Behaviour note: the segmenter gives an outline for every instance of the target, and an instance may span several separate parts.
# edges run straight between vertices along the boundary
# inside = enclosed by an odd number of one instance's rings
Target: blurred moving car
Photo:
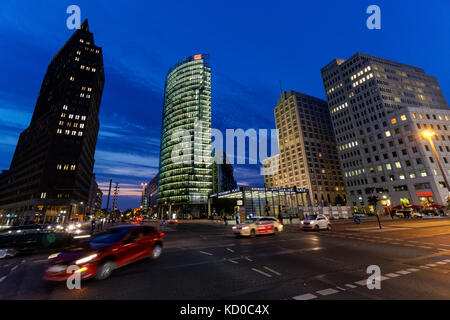
[[[423,218],[424,214],[410,210],[395,210],[394,215],[398,217],[405,218]]]
[[[327,230],[331,230],[332,226],[329,220],[326,216],[322,215],[309,215],[305,219],[301,221],[302,230],[313,230],[318,231],[322,229]]]
[[[276,234],[283,231],[283,224],[277,219],[273,217],[254,217],[248,219],[244,222],[232,228],[234,234],[238,236],[246,236],[255,237],[256,235],[269,234]]]
[[[11,227],[0,231],[0,259],[8,257],[13,257],[17,255],[28,254],[44,251],[54,248],[57,248],[67,244],[70,240],[70,235],[66,233],[56,232],[43,225],[24,225],[26,226]]]
[[[44,275],[44,279],[50,281],[65,281],[72,275],[67,272],[68,267],[74,265],[79,267],[77,272],[81,273],[81,279],[95,278],[101,280],[108,278],[112,273],[116,269],[144,258],[158,259],[162,253],[163,239],[164,234],[157,231],[154,227],[148,226],[127,225],[112,227],[107,231],[92,237],[89,241],[83,242],[68,248],[62,252],[49,256],[49,265]]]

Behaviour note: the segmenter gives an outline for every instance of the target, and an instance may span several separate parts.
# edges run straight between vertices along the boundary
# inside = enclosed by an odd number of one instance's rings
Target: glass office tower
[[[199,54],[189,57],[178,63],[170,70],[167,76],[165,86],[163,117],[159,171],[160,176],[158,191],[158,201],[160,209],[160,214],[168,215],[172,218],[173,214],[182,217],[190,214],[195,217],[206,216],[208,196],[212,191],[212,168],[211,163],[212,159],[211,134],[211,72],[208,55]]]

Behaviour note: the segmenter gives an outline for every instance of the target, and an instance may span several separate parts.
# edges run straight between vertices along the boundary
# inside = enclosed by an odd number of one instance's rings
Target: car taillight
[[[160,235],[162,238],[165,234],[166,233],[160,233]]]

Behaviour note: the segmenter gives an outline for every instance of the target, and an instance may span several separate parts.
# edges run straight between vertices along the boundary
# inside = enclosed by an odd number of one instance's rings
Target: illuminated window
[[[57,134],[62,134],[62,129],[57,129]]]
[[[66,117],[66,113],[62,113],[61,116],[61,118],[65,118]]]
[[[62,165],[61,164],[57,164],[57,170],[62,170]]]
[[[74,115],[73,114],[69,114],[69,119],[73,119]]]
[[[386,131],[385,133],[386,137],[390,137],[391,136],[391,132],[390,131]]]
[[[406,115],[401,115],[400,119],[403,121],[407,120]]]
[[[68,79],[70,79],[70,81],[74,81],[76,79],[72,76]]]
[[[63,169],[66,171],[69,169],[69,165],[67,164],[65,164]]]
[[[80,124],[80,128],[83,129],[85,125],[84,124]]]
[[[386,164],[386,169],[388,170],[392,170],[392,168],[391,164]]]
[[[79,131],[78,134],[78,136],[83,136],[83,132],[81,131]]]
[[[395,162],[395,166],[398,170],[399,169],[402,167],[400,162]]]
[[[392,118],[391,121],[392,124],[396,124],[397,122],[398,121],[394,118]]]
[[[41,193],[41,199],[45,199],[46,197],[46,193]]]
[[[72,170],[70,171],[75,171],[76,167],[75,165],[71,165],[70,169]]]
[[[416,119],[417,118],[417,114],[415,113],[413,113],[413,118]]]
[[[76,131],[72,131],[72,136],[75,136],[77,132]]]
[[[70,135],[70,130],[65,130],[65,134],[68,135]]]
[[[75,120],[79,120],[80,118],[79,114],[78,116],[77,114],[75,117]]]
[[[63,108],[63,110],[68,110],[68,106],[66,105],[64,105]]]

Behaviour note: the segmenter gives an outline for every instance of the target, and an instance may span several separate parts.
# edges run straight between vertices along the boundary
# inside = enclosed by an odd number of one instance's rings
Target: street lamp
[[[428,140],[430,144],[435,158],[442,175],[448,191],[449,191],[450,194],[450,186],[449,186],[447,178],[440,161],[438,156],[437,151],[434,145],[432,138],[436,135],[438,134],[432,130],[423,130],[421,133],[421,134],[423,138]]]

